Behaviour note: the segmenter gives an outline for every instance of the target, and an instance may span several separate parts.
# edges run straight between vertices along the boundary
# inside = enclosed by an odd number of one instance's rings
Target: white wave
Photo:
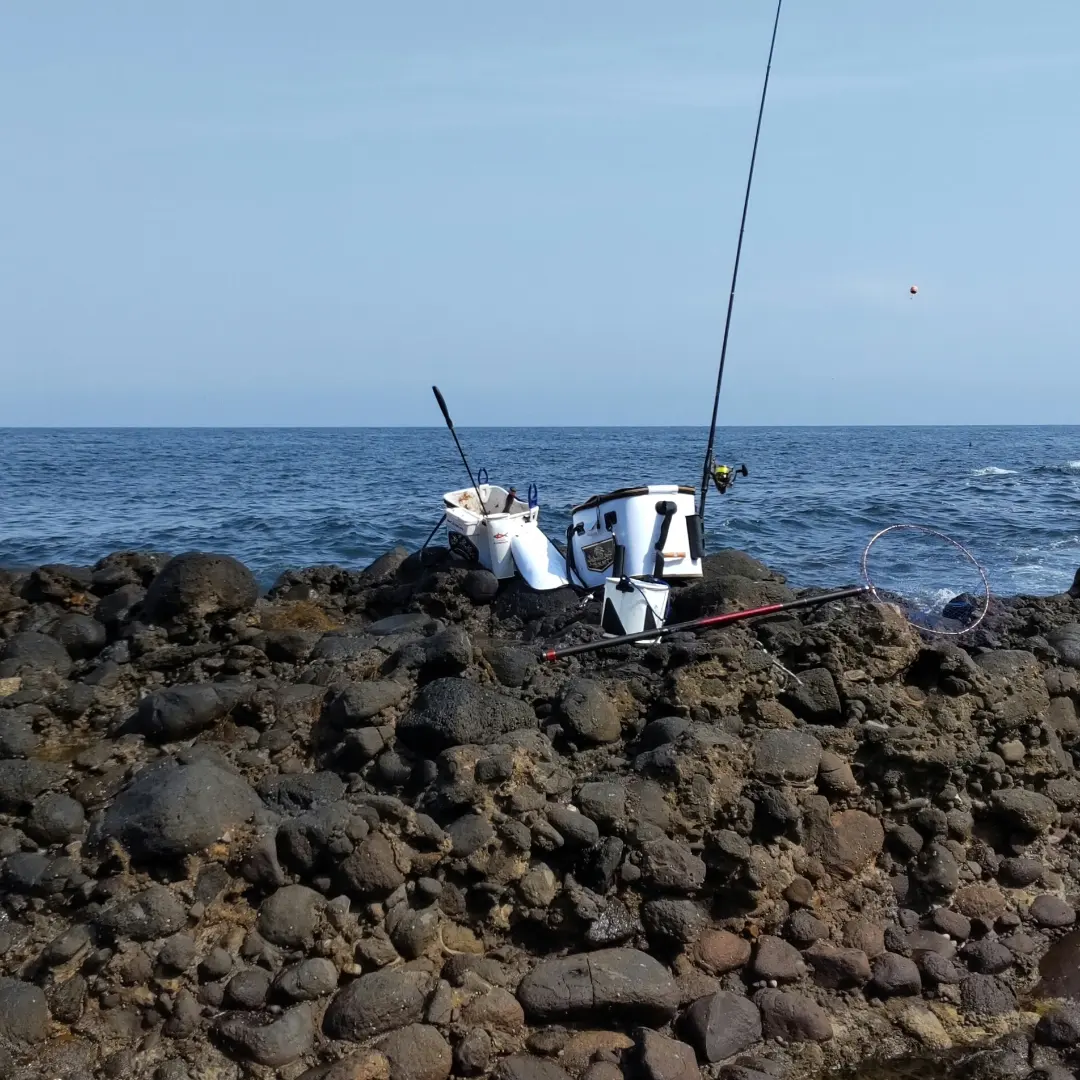
[[[993,476],[1015,475],[1017,470],[1005,469],[992,466],[976,470],[971,474],[976,477]]]
[[[1067,461],[1064,466],[1067,471],[1074,472],[1080,472],[1080,460],[1074,460],[1072,461]]]

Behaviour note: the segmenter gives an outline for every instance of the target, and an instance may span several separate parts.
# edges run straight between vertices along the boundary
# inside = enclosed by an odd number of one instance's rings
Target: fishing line
[[[758,145],[781,8],[783,0],[778,0],[776,10],[766,70],[762,90],[744,200],[722,342],[721,352],[708,441],[704,460],[697,528],[701,531],[699,537],[702,550],[704,550],[705,506],[713,457],[719,402],[726,358],[736,286]]]

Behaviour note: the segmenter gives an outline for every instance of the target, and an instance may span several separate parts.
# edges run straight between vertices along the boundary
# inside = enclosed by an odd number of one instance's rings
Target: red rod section
[[[564,648],[547,650],[543,654],[543,660],[551,662],[566,657],[645,639],[665,636],[676,632],[694,631],[791,610],[819,606],[835,601],[867,594],[871,591],[869,587],[863,586],[833,592],[788,602],[775,604],[723,614],[719,614],[624,635],[568,646]]]

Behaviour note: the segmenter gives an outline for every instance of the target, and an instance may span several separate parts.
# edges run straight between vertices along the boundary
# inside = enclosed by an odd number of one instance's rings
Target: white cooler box
[[[653,485],[622,489],[592,498],[573,509],[567,540],[567,566],[589,589],[604,585],[609,577],[693,578],[702,576],[700,538],[694,488],[672,485]]]

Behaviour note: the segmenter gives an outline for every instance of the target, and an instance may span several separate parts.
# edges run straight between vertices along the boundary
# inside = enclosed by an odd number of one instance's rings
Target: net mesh
[[[986,572],[969,550],[953,538],[928,526],[913,524],[894,524],[876,533],[864,549],[861,566],[864,580],[876,599],[894,606],[920,631],[945,636],[958,636],[969,633],[981,623],[989,610],[990,592]]]

